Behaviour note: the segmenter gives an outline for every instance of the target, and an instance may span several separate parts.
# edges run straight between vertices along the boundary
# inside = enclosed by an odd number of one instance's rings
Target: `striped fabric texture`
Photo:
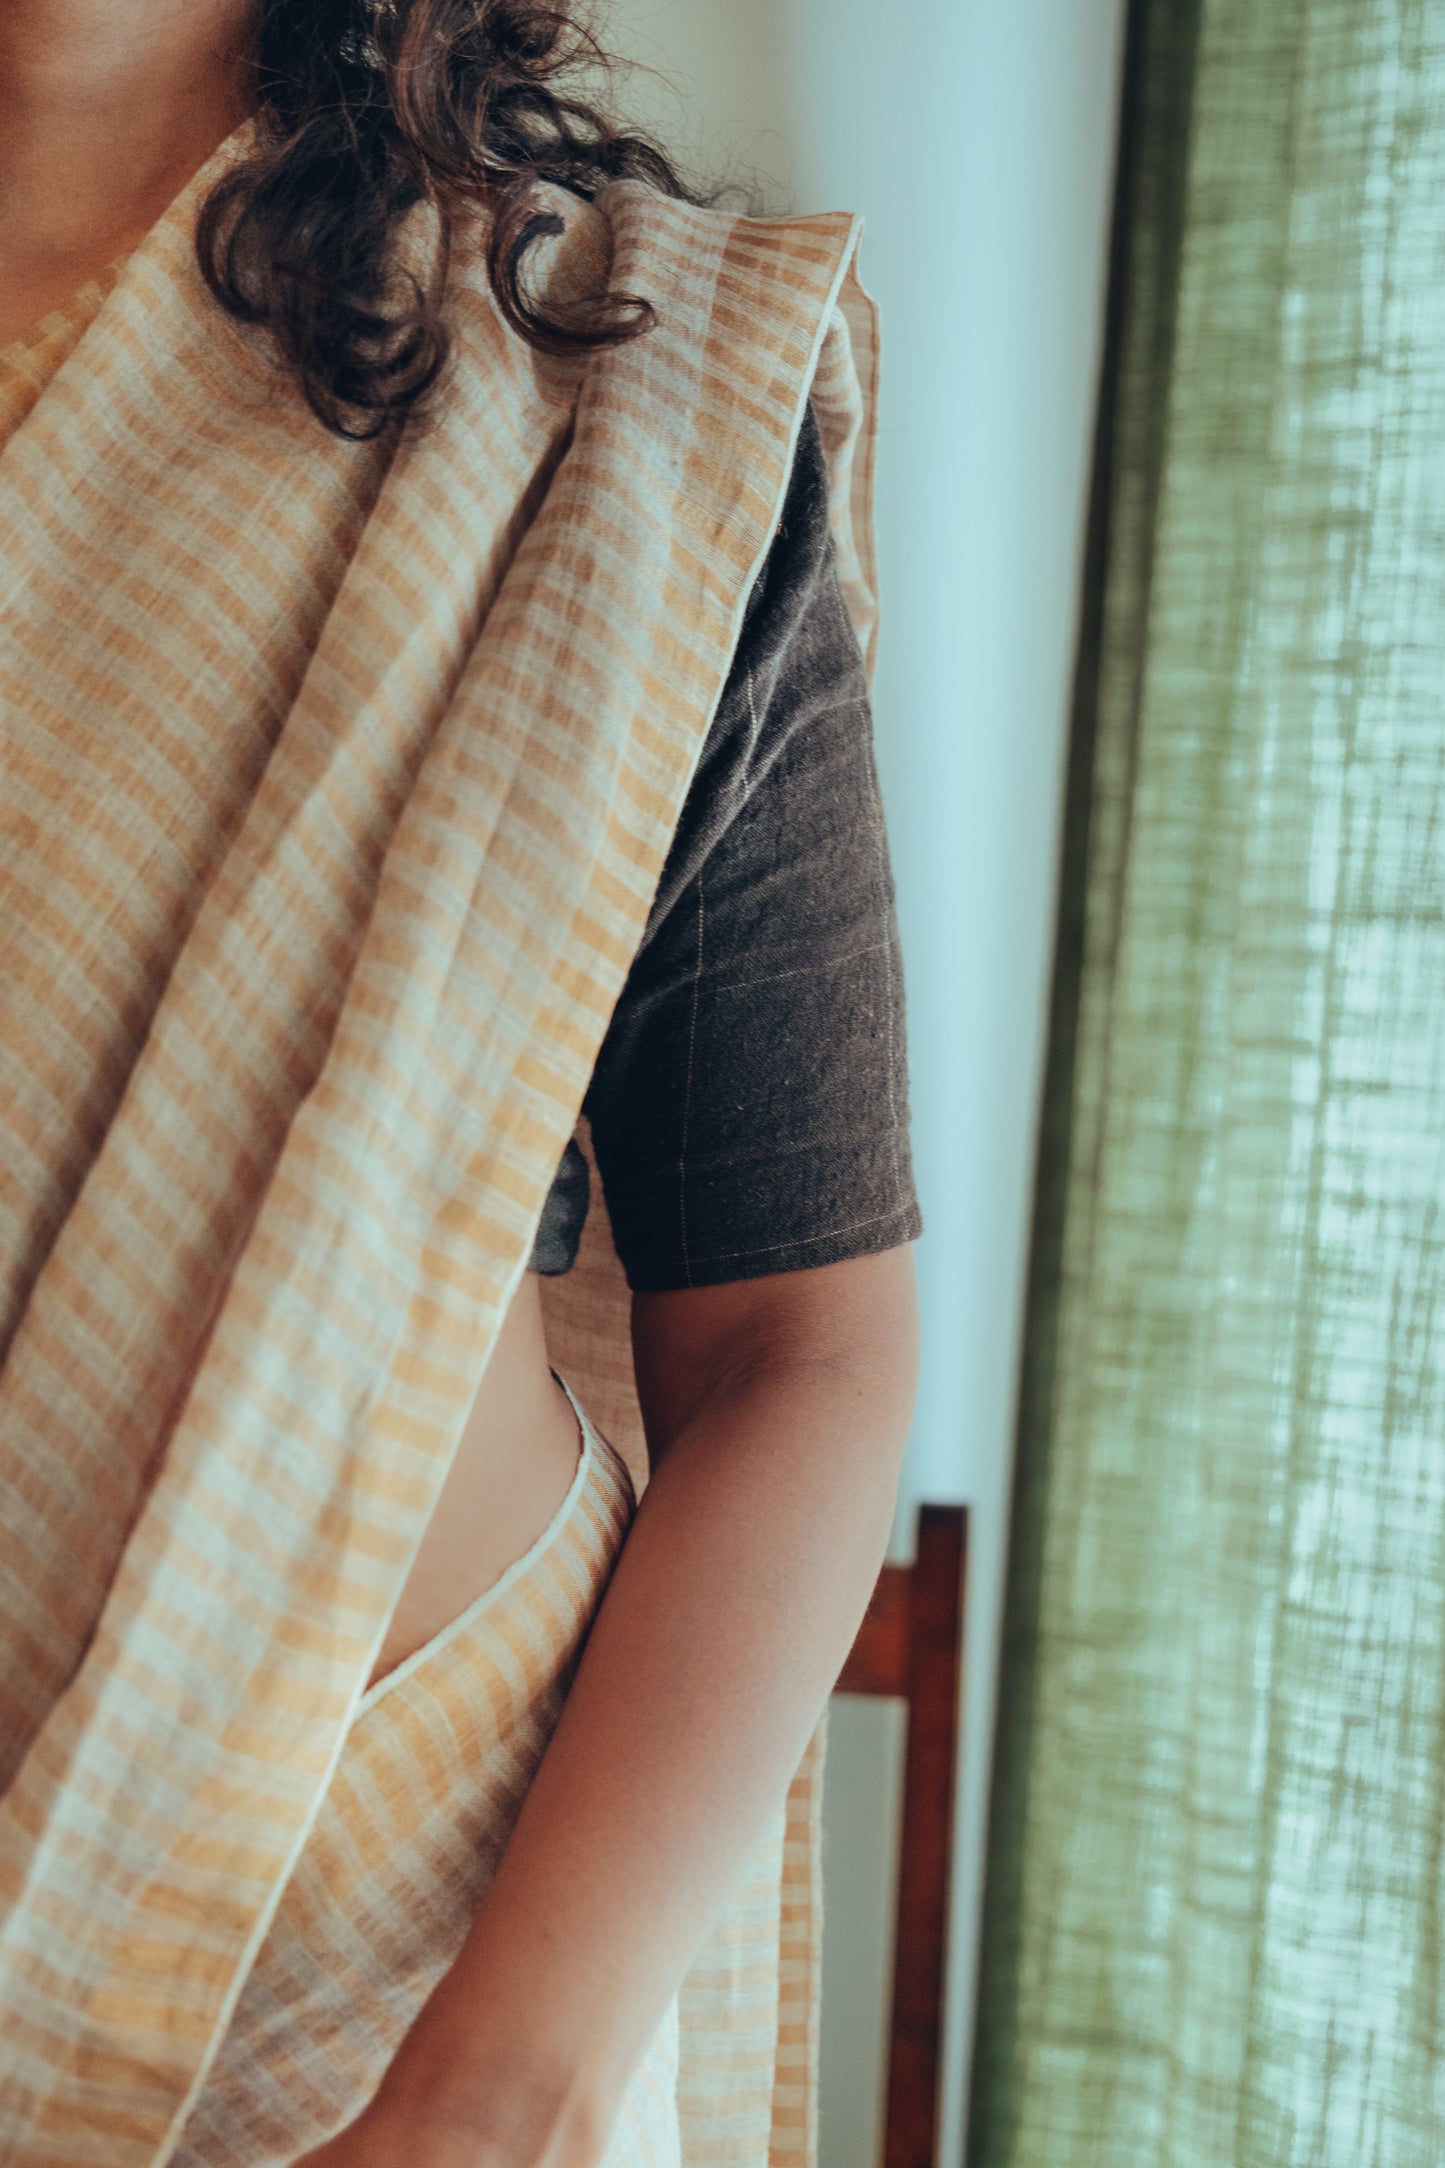
[[[419,2005],[456,1956],[558,1717],[589,1622],[632,1516],[634,1493],[621,1457],[589,1425],[577,1474],[553,1524],[498,1585],[363,1695],[330,1784],[173,2159],[174,2168],[213,2168],[231,2162],[281,2168],[337,2132],[376,2089]],[[631,2083],[614,2135],[610,2168],[676,2168],[680,2155],[676,2106],[677,2012],[674,2006]]]
[[[190,2139],[264,1951],[268,1969],[361,1753],[391,1751],[390,1812],[409,1778],[406,1724],[377,1724],[361,1692],[448,1466],[633,951],[778,509],[808,394],[822,422],[843,588],[871,667],[876,604],[870,525],[878,342],[849,214],[749,221],[615,182],[590,206],[551,190],[564,230],[536,247],[534,280],[558,296],[607,282],[654,300],[659,328],[619,351],[561,363],[532,353],[495,312],[476,233],[443,250],[428,205],[413,212],[405,247],[454,323],[456,352],[437,426],[356,445],[322,431],[285,375],[210,301],[193,262],[193,213],[213,177],[247,146],[248,122],[194,176],[133,255],[0,357],[0,1793],[0,2158],[116,2168],[281,2158]],[[679,1998],[676,2093],[685,2162],[812,2161],[815,2145],[820,1728],[756,1872],[744,1878]],[[620,1275],[599,1210],[585,1259],[547,1292],[554,1361],[628,1461],[641,1461]],[[321,1963],[341,1925],[318,1917],[308,1930]]]

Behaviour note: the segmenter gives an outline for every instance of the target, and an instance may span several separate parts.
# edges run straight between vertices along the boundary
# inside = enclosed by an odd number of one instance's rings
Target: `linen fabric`
[[[910,1241],[922,1230],[909,1149],[902,968],[864,665],[838,582],[828,515],[827,465],[812,409],[805,413],[778,530],[749,598],[729,674],[684,803],[642,939],[610,1021],[584,1098],[614,1241],[633,1290],[679,1288],[840,1261]],[[531,1265],[549,1273],[571,1267],[590,1193],[585,1162],[571,1141],[542,1211]]]
[[[503,1577],[427,1643],[363,1692],[326,1793],[173,2158],[175,2168],[280,2168],[336,2133],[378,2085],[418,2007],[458,1952],[557,1721],[590,1622],[635,1508],[627,1466],[578,1408],[582,1444],[576,1474],[549,1527]],[[680,2158],[676,2090],[678,2015],[675,2002],[629,2085],[610,2149],[609,2168],[675,2168]]]
[[[633,345],[560,363],[534,354],[497,315],[478,230],[443,249],[431,207],[418,204],[403,239],[408,264],[448,306],[457,348],[438,425],[359,444],[325,433],[283,371],[210,301],[193,260],[194,211],[210,180],[247,146],[249,122],[211,157],[110,281],[0,357],[0,916],[0,1928],[0,2148],[11,2161],[158,2168],[174,2155],[337,1773],[364,1684],[450,1461],[633,953],[774,524],[808,396],[820,418],[840,579],[864,657],[872,659],[876,319],[856,277],[857,218],[734,219],[619,181],[589,205],[555,189],[532,277],[559,300],[610,283],[655,301],[659,326]],[[775,1832],[768,2025],[733,2024],[758,1998],[759,1898],[751,1883],[728,1905],[679,1998],[679,2092],[697,2161],[811,2160],[815,2145],[820,1723]],[[599,1207],[572,1273],[546,1284],[553,1362],[630,1465],[642,1465],[622,1274]],[[736,2099],[767,2103],[765,2141],[729,2120]]]
[[[1140,1],[1131,18],[1111,326],[1069,808],[1007,1602],[969,2161],[990,2168],[1434,2168],[1445,2136],[1445,1816],[1445,1343],[1435,1325],[1445,1296],[1445,773],[1440,712],[1445,669],[1444,17],[1422,0]]]

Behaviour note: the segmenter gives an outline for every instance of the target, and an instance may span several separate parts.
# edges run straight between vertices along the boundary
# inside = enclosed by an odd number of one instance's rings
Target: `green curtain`
[[[969,2144],[973,2168],[1432,2168],[1445,2162],[1445,399],[1445,0],[1141,0],[1130,14],[1106,352],[1068,793],[1061,911],[1029,1294]]]

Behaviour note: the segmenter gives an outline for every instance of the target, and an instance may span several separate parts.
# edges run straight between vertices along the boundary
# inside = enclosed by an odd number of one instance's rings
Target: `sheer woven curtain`
[[[1445,2156],[1445,398],[1445,3],[1435,0],[1139,0],[1131,20],[1113,280],[1026,1346],[970,2141],[973,2168],[1432,2168]]]

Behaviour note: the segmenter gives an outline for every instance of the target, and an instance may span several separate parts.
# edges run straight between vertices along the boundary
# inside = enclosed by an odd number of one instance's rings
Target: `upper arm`
[[[749,602],[737,651],[664,869],[648,927],[606,1035],[585,1102],[616,1245],[632,1289],[635,1367],[651,1451],[661,1450],[705,1396],[787,1377],[779,1407],[829,1397],[877,1439],[906,1433],[917,1369],[911,1241],[921,1227],[909,1152],[901,963],[865,671],[842,592],[829,531],[827,470],[815,421],[806,418],[777,536]]]
[[[863,1415],[878,1438],[893,1436],[900,1451],[912,1412],[918,1367],[918,1314],[912,1247],[908,1244],[826,1265],[704,1287],[633,1294],[632,1339],[638,1392],[651,1456],[655,1460],[710,1396],[764,1376],[811,1377],[816,1391]]]

